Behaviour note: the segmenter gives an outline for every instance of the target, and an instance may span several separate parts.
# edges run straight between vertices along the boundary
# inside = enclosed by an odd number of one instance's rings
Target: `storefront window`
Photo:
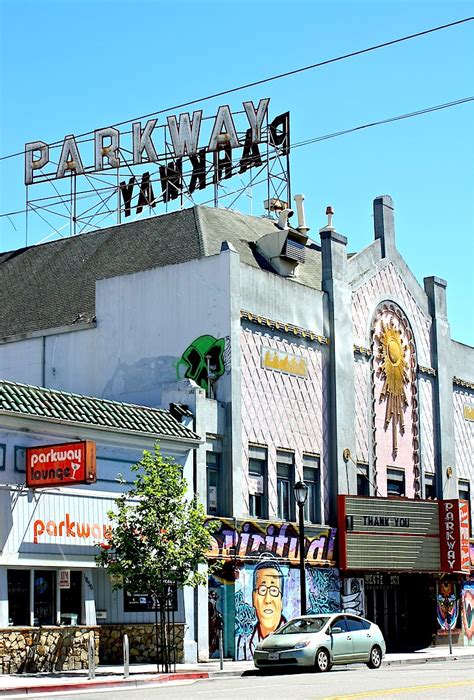
[[[34,575],[34,625],[38,626],[55,624],[56,602],[56,571],[35,570]]]
[[[30,609],[30,570],[21,570],[11,569],[7,571],[8,583],[9,624],[9,625],[18,626],[30,626],[30,621],[29,613]]]
[[[62,625],[76,625],[81,623],[82,597],[82,572],[78,571],[71,571],[69,579],[70,584],[69,588],[61,588],[60,593],[60,620]]]

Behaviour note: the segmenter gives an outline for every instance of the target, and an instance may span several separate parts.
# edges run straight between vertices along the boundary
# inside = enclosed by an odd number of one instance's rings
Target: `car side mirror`
[[[338,634],[343,632],[342,628],[338,626],[334,626],[331,630],[331,634]]]

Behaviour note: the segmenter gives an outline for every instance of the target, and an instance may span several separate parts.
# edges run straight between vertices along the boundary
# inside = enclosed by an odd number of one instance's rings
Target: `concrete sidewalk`
[[[123,676],[123,666],[98,666],[94,679],[88,679],[88,672],[84,670],[76,671],[29,674],[17,674],[0,676],[0,697],[29,696],[51,693],[55,694],[88,689],[120,688],[158,685],[164,683],[179,682],[222,677],[249,675],[257,672],[251,661],[224,661],[222,671],[218,660],[195,664],[177,664],[176,673],[167,674],[157,673],[155,664],[135,664],[130,667],[130,676],[125,680]],[[387,654],[382,665],[419,664],[430,662],[449,662],[469,657],[474,662],[474,646],[472,647],[454,647],[450,657],[448,647],[431,647],[410,653]]]

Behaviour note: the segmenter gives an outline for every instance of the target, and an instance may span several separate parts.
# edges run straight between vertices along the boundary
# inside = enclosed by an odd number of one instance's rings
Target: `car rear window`
[[[299,618],[292,620],[278,630],[277,634],[290,634],[313,633],[319,632],[329,620],[329,617],[323,617],[319,618]]]
[[[348,627],[349,631],[359,631],[368,629],[370,627],[370,623],[363,619],[347,617],[346,620]]]

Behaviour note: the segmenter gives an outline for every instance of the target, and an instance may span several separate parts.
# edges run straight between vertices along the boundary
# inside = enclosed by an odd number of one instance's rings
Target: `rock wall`
[[[27,628],[0,628],[0,674],[25,672],[32,673],[39,672],[81,669],[88,667],[88,647],[89,639],[92,633],[94,637],[96,664],[99,657],[99,627],[29,627]]]
[[[155,628],[153,624],[112,624],[100,626],[100,661],[104,664],[123,664],[123,635],[127,633],[129,640],[129,653],[130,663],[153,663],[157,660]],[[167,625],[170,647],[176,647],[176,663],[182,663],[184,659],[184,624]],[[158,638],[160,647],[161,628],[158,624]],[[161,654],[160,661],[164,661]]]

